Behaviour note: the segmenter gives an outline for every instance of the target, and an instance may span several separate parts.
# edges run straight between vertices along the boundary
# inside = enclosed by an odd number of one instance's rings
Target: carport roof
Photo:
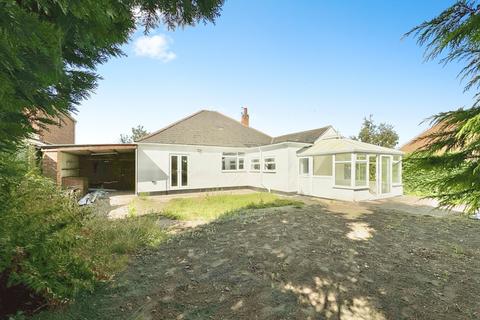
[[[79,154],[104,153],[113,153],[111,152],[121,153],[132,152],[137,148],[137,144],[85,144],[81,145],[75,144],[68,145],[62,144],[64,145],[50,145],[42,146],[41,149],[43,151],[57,151],[66,152],[74,154]]]
[[[383,147],[359,141],[345,138],[334,138],[330,139],[326,139],[318,141],[314,145],[307,149],[298,153],[299,156],[303,156],[324,155],[328,154],[351,153],[364,153],[381,154],[402,155],[403,153],[402,151],[390,148]]]

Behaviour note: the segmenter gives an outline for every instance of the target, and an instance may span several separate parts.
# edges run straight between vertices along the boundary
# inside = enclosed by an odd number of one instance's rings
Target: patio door
[[[391,192],[391,157],[389,156],[381,156],[380,159],[381,162],[380,167],[380,188],[381,194],[387,194]]]
[[[170,187],[173,189],[183,188],[188,187],[188,156],[184,155],[170,155]]]

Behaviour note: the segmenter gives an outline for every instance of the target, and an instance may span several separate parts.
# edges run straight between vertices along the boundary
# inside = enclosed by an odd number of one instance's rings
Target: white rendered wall
[[[182,189],[195,189],[248,186],[263,188],[287,192],[297,192],[297,180],[291,175],[297,175],[297,171],[290,168],[296,166],[296,160],[295,153],[298,148],[292,148],[285,145],[269,147],[264,150],[257,148],[229,148],[197,146],[162,145],[152,144],[138,144],[138,156],[137,192],[160,192],[173,190],[170,186],[170,154],[188,155],[188,185]],[[229,172],[222,171],[222,152],[245,152],[245,170]],[[260,158],[263,169],[263,158],[274,157],[276,161],[276,172],[251,172],[250,167],[250,159],[255,158]]]

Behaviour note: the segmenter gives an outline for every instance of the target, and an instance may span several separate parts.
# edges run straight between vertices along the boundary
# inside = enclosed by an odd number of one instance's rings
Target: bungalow
[[[42,147],[44,158],[55,159],[57,167],[52,176],[60,185],[65,178],[68,182],[77,177],[92,187],[100,187],[133,190],[137,193],[160,194],[205,190],[247,187],[328,198],[355,201],[367,200],[394,196],[403,194],[401,175],[401,151],[381,147],[344,138],[331,126],[274,137],[261,132],[249,126],[249,115],[245,107],[240,122],[215,111],[202,110],[146,136],[132,144],[88,145],[51,145]]]

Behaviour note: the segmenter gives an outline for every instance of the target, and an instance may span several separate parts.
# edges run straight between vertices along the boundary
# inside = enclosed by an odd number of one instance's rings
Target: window
[[[299,174],[302,175],[308,175],[309,173],[309,158],[300,158],[299,161]]]
[[[335,154],[335,185],[340,186],[351,186],[351,177],[352,167],[351,158],[351,154]]]
[[[401,184],[402,180],[401,159],[402,161],[401,156],[400,156],[396,155],[398,156],[393,156],[392,169],[392,183],[395,184]]]
[[[222,170],[225,171],[231,171],[244,170],[245,157],[245,153],[230,153],[226,152],[222,154]]]
[[[368,171],[367,162],[367,158],[366,154],[356,154],[355,171],[355,186],[367,186],[367,169]]]
[[[252,160],[251,158],[250,165],[250,171],[260,171],[261,166],[260,165],[260,159],[258,158],[253,158]]]
[[[316,176],[331,176],[332,174],[332,155],[328,155],[324,156],[314,156],[313,159],[313,175]]]
[[[276,170],[276,165],[275,158],[271,157],[264,159],[264,172],[275,172]]]

